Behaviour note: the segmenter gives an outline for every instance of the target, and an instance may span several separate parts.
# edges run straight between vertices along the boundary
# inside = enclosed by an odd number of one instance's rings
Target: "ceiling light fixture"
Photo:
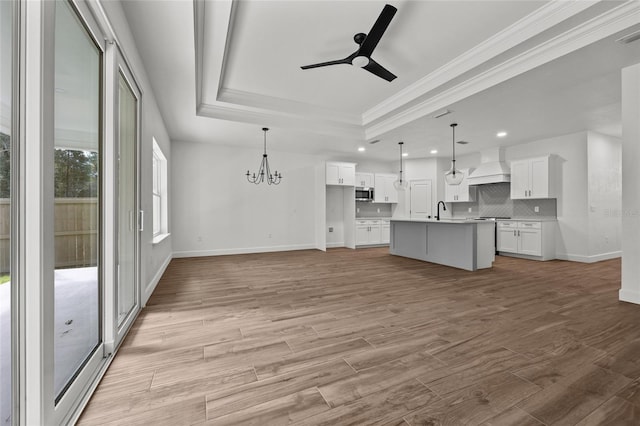
[[[265,181],[265,175],[266,177],[266,182],[270,185],[277,185],[281,182],[282,176],[276,169],[275,174],[271,174],[268,160],[267,156],[266,145],[266,135],[269,128],[262,128],[264,135],[264,152],[260,167],[257,174],[255,173],[251,176],[248,169],[246,175],[248,181],[256,185]]]
[[[400,166],[399,179],[394,182],[394,186],[396,189],[401,191],[406,189],[409,183],[405,180],[403,180],[403,163],[402,159],[404,155],[403,154],[402,150],[404,142],[400,141],[402,142],[398,142],[398,143],[400,147]]]
[[[360,152],[364,152],[365,151],[365,147],[358,147],[358,151]]]
[[[409,154],[408,153],[404,153],[403,152],[402,157],[408,157]]]
[[[455,159],[455,128],[457,125],[457,123],[453,123],[449,126],[451,126],[453,135],[452,140],[452,145],[453,149],[451,166],[450,170],[445,173],[445,181],[450,185],[459,185],[462,181],[464,176],[462,172],[456,169],[455,164],[456,160]]]
[[[495,135],[500,138],[507,136],[507,132],[505,131],[500,131]]]
[[[429,152],[432,154],[437,154],[438,152],[438,150],[434,149],[433,149]]]

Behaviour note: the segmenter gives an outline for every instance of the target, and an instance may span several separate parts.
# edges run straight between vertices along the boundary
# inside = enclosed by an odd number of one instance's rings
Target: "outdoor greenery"
[[[10,275],[6,274],[4,275],[0,275],[0,285],[3,284],[4,284],[10,281]]]
[[[98,197],[98,154],[96,152],[62,149],[55,149],[55,197],[76,198]]]
[[[0,198],[9,198],[10,194],[10,136],[0,132]]]

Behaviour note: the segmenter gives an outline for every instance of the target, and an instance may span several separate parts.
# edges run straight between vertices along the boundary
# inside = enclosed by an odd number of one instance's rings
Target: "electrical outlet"
[[[334,232],[334,228],[333,227],[329,227],[328,231],[331,233]]]
[[[469,214],[470,213],[472,212],[472,208],[470,206],[468,209]]]
[[[534,206],[534,211],[535,213],[539,213],[539,206]]]
[[[380,208],[377,208],[377,213],[380,213]]]

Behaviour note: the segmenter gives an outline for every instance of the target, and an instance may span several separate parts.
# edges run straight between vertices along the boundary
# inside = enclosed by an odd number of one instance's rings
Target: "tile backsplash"
[[[391,204],[385,203],[356,202],[356,218],[361,217],[391,217],[392,213]]]
[[[557,215],[556,199],[514,200],[510,198],[510,183],[495,183],[497,184],[479,185],[477,188],[477,195],[476,202],[464,203],[452,203],[452,213],[453,217],[506,217],[529,218],[555,218]],[[535,212],[535,207],[538,207],[539,212]]]

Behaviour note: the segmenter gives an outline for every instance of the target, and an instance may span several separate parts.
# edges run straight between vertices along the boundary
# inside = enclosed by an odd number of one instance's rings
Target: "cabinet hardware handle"
[[[518,229],[518,238],[520,235],[520,231]]]
[[[516,230],[512,231],[514,232],[514,236],[516,236]]]

